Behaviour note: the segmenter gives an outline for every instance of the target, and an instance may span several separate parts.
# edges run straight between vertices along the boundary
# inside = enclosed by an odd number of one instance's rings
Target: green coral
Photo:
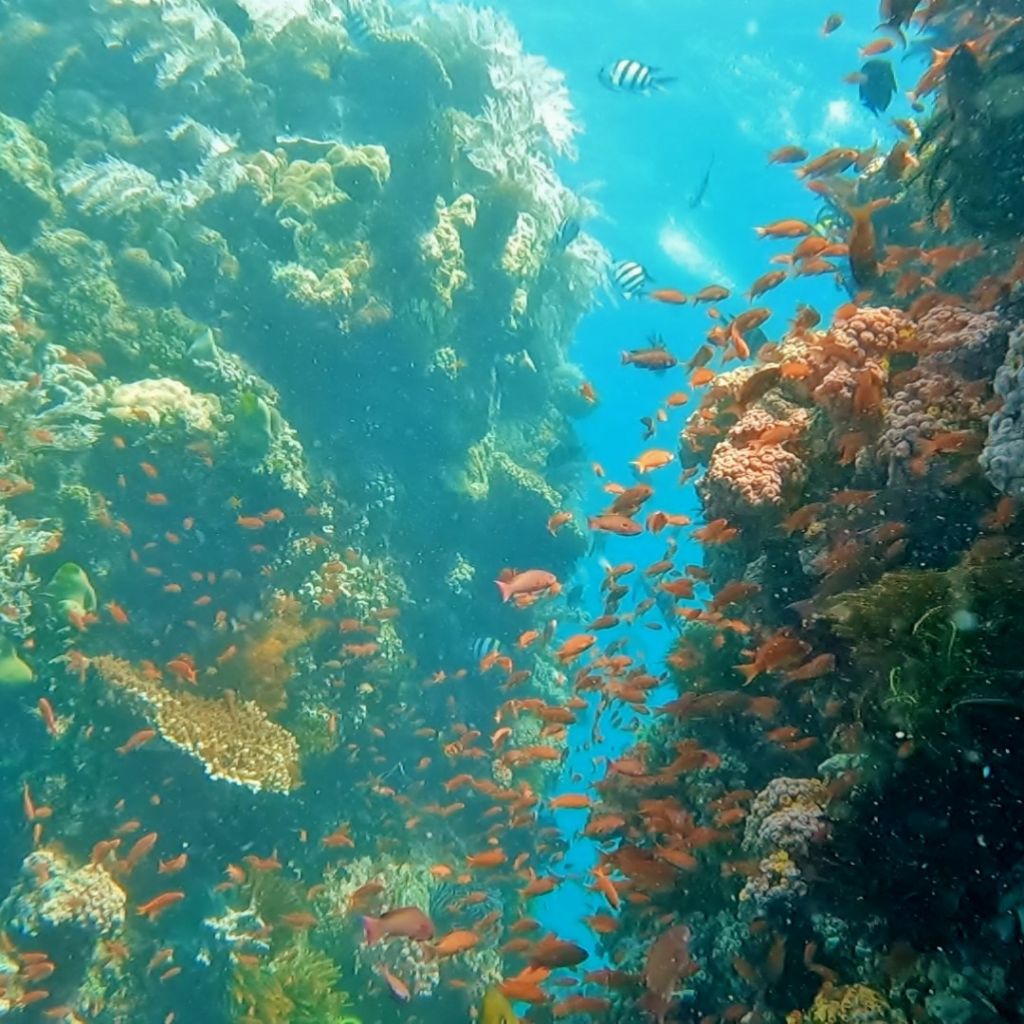
[[[439,196],[435,204],[436,222],[434,228],[421,238],[421,253],[423,261],[432,268],[434,292],[442,308],[452,309],[454,292],[466,285],[469,279],[466,269],[460,229],[469,229],[475,225],[477,216],[476,198],[469,194],[463,194],[447,206]]]
[[[349,1005],[347,995],[336,988],[340,978],[340,969],[327,955],[308,946],[305,940],[300,938],[292,945],[265,963],[255,966],[239,964],[235,966],[230,991],[233,1019],[240,1023],[255,1021],[265,1024],[336,1024],[342,1020],[359,1021],[344,1012]]]
[[[525,492],[536,497],[553,512],[561,507],[562,499],[559,493],[545,481],[539,473],[516,462],[509,454],[498,447],[495,434],[491,432],[469,447],[458,488],[471,498],[478,501],[488,498],[493,490],[504,486],[516,491]]]
[[[30,666],[21,659],[12,641],[5,634],[0,634],[0,685],[23,685],[34,681],[34,673]]]

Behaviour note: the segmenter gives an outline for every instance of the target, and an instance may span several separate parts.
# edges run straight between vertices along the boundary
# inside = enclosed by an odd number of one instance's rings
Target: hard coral
[[[22,877],[0,908],[0,914],[7,927],[16,929],[29,935],[38,935],[42,929],[68,925],[87,932],[96,937],[115,933],[125,924],[126,892],[100,864],[92,864],[76,867],[62,854],[50,849],[40,849],[28,854],[22,865]]]
[[[155,723],[164,739],[188,753],[201,762],[211,778],[224,780],[256,791],[289,792],[299,784],[299,753],[297,740],[289,731],[271,721],[255,703],[226,697],[217,701],[190,693],[172,691],[136,671],[129,662],[110,656],[102,656],[91,660],[93,665],[104,679],[114,687],[130,694],[153,715]]]
[[[766,409],[754,408],[745,413],[712,452],[707,472],[700,486],[710,517],[727,516],[731,513],[782,503],[787,492],[797,487],[803,478],[805,465],[798,456],[778,443],[759,444],[758,439],[776,427],[791,428],[793,436],[798,436],[807,424],[807,413],[799,409],[787,420],[777,420]]]

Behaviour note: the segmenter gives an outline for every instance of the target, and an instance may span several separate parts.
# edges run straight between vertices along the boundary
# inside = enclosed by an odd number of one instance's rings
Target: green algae
[[[1018,613],[1024,596],[1024,558],[978,562],[967,560],[948,570],[902,570],[885,574],[875,583],[832,599],[825,610],[835,632],[850,643],[855,664],[864,684],[857,700],[893,725],[914,730],[942,728],[950,713],[965,701],[1024,701],[1019,651],[1024,650],[1024,622]]]
[[[349,1004],[347,995],[337,989],[341,974],[337,965],[325,954],[310,947],[304,939],[297,939],[294,944],[259,966],[235,965],[230,988],[233,1019],[239,1022],[256,1020],[262,1024],[335,1024],[342,1019],[359,1022],[345,1012]]]

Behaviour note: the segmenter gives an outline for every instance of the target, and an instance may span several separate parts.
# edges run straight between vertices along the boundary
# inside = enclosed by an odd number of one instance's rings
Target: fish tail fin
[[[739,665],[734,666],[734,669],[739,672],[744,676],[744,685],[748,685],[762,672],[755,662],[752,663]]]
[[[382,927],[380,919],[365,915],[361,919],[365,940],[367,945],[374,945],[382,936]]]
[[[631,354],[627,351],[621,351],[621,364],[626,365],[630,364],[633,360]]]
[[[883,22],[875,27],[875,32],[893,32],[900,40],[902,47],[906,50],[907,44],[907,38],[902,25],[888,22]]]
[[[672,84],[678,80],[677,76],[666,76],[660,75],[652,79],[652,85],[656,90],[665,91],[665,86]]]
[[[510,586],[506,581],[496,580],[495,582],[502,597],[502,601],[507,603],[510,599],[512,595]]]

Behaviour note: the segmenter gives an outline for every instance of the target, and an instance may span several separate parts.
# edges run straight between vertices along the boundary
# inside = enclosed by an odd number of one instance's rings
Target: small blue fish
[[[647,284],[653,279],[642,265],[634,261],[621,261],[614,266],[612,276],[613,282],[627,299],[642,296]]]
[[[675,77],[658,75],[658,69],[628,58],[617,60],[610,68],[602,68],[598,74],[599,80],[608,88],[623,91],[648,94],[651,90],[663,90],[665,85],[675,81]]]
[[[567,248],[579,235],[581,228],[580,221],[576,218],[571,216],[567,216],[560,221],[553,240],[553,244],[556,249],[563,250]]]

